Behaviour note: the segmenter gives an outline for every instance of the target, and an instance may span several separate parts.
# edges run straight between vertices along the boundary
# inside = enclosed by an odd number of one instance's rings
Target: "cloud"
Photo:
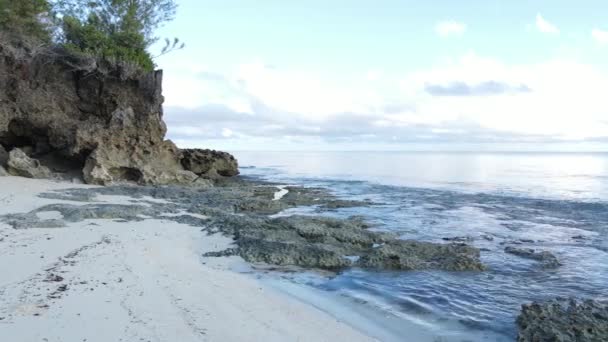
[[[608,111],[603,90],[608,88],[608,76],[601,69],[571,60],[556,59],[534,64],[506,64],[500,60],[469,53],[455,59],[446,59],[429,67],[400,75],[388,74],[372,82],[353,82],[347,79],[342,81],[314,70],[295,70],[279,66],[269,67],[259,62],[237,65],[230,71],[167,72],[165,119],[169,130],[169,137],[182,146],[204,146],[215,141],[213,147],[232,146],[236,149],[272,149],[287,146],[346,146],[359,144],[366,147],[421,143],[429,144],[452,143],[552,143],[562,141],[599,141],[608,135]],[[363,69],[358,75],[366,75]]]
[[[522,84],[515,86],[500,82],[494,81],[487,81],[480,83],[471,85],[464,82],[452,82],[447,85],[427,84],[425,87],[426,92],[434,96],[485,96],[509,94],[524,93],[532,92],[531,90],[527,85]]]
[[[608,31],[604,31],[599,29],[593,29],[591,33],[592,36],[594,40],[600,44],[608,44]]]
[[[553,34],[557,34],[560,32],[558,28],[554,25],[542,17],[543,16],[539,13],[536,17],[536,26],[539,31],[543,33]]]
[[[374,69],[371,70],[369,70],[365,75],[366,80],[371,81],[376,81],[382,78],[382,72],[378,70]]]
[[[436,23],[435,30],[438,35],[443,38],[454,36],[461,36],[465,33],[467,26],[463,23],[452,21],[445,21]]]

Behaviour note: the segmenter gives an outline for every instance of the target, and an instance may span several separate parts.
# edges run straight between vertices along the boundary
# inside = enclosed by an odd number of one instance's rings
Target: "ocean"
[[[373,224],[373,229],[397,232],[402,238],[445,243],[448,239],[459,238],[481,249],[481,259],[490,269],[483,272],[444,272],[440,271],[382,272],[354,269],[329,277],[307,272],[271,276],[286,290],[383,340],[442,341],[512,341],[516,335],[516,319],[522,303],[558,297],[608,298],[608,153],[520,153],[358,152],[234,152],[245,176],[286,184],[327,187],[340,197],[354,199],[369,199],[378,204],[370,207],[341,209],[323,214],[339,217],[363,215]],[[504,252],[505,245],[550,251],[563,265],[555,269],[543,269],[537,261],[521,258]],[[315,208],[300,208],[290,213],[316,215]],[[321,299],[306,295],[307,289],[323,294]]]

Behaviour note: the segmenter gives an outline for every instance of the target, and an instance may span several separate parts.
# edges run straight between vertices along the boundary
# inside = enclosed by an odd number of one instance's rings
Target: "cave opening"
[[[48,128],[43,128],[37,127],[27,120],[18,119],[14,119],[9,122],[7,131],[0,135],[0,143],[8,153],[15,148],[21,149],[26,155],[39,161],[41,165],[44,165],[56,173],[70,179],[77,178],[82,179],[82,172],[86,159],[92,151],[82,151],[75,155],[68,153],[66,148],[57,148],[51,145]]]
[[[143,177],[143,173],[139,169],[126,167],[117,167],[110,170],[111,177],[116,180],[130,182],[138,184],[142,181]]]

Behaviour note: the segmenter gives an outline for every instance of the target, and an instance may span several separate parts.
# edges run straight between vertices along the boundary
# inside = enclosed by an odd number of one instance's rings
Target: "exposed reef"
[[[506,253],[515,255],[524,258],[539,261],[543,268],[555,268],[561,266],[561,264],[555,256],[551,253],[547,251],[537,251],[533,249],[529,248],[519,248],[511,246],[507,246],[504,250]]]
[[[522,342],[595,342],[608,341],[608,303],[603,303],[591,300],[579,301],[581,300],[557,298],[546,302],[527,304],[522,305],[522,311],[517,320],[519,331],[517,341]]]
[[[337,202],[347,206],[369,206],[369,202],[348,201],[342,202],[323,189],[291,187],[288,194],[277,200],[274,195],[280,189],[270,184],[236,180],[219,186],[191,188],[168,186],[146,187],[110,187],[87,189],[78,189],[42,194],[44,198],[85,202],[81,205],[63,203],[48,205],[27,213],[6,215],[0,219],[16,229],[39,228],[43,227],[54,228],[65,226],[67,222],[78,222],[90,219],[106,219],[135,221],[147,219],[171,220],[199,227],[210,234],[220,232],[234,238],[235,246],[227,250],[208,254],[207,256],[239,255],[249,262],[337,271],[349,267],[397,270],[435,269],[455,271],[479,271],[485,268],[479,259],[479,249],[460,243],[440,244],[399,239],[391,233],[372,231],[370,226],[361,216],[342,219],[320,215],[334,209]],[[125,195],[133,197],[137,203],[122,205],[96,202],[97,195]],[[300,206],[313,206],[318,214],[313,216],[298,215],[277,217],[272,216],[286,209]],[[41,219],[40,214],[47,212],[58,212],[61,218]]]

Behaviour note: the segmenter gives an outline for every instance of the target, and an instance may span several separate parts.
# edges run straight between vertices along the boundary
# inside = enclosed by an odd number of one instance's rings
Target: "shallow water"
[[[408,322],[402,327],[418,326],[430,340],[449,341],[478,340],[511,341],[516,333],[515,319],[522,303],[558,296],[608,297],[608,154],[510,153],[441,153],[353,152],[297,153],[279,152],[265,153],[235,153],[243,168],[243,174],[287,184],[291,183],[326,187],[347,198],[369,199],[382,204],[366,208],[350,208],[327,213],[336,216],[364,215],[372,221],[377,229],[399,232],[403,238],[440,242],[445,242],[444,238],[467,237],[470,243],[482,249],[482,259],[491,269],[482,273],[425,271],[415,272],[373,272],[356,269],[350,270],[330,279],[305,274],[289,276],[290,281],[305,284],[349,300],[363,309],[371,308],[392,323],[385,329],[392,329],[397,336],[408,331],[400,331],[399,321]],[[505,244],[551,251],[564,265],[556,269],[543,269],[537,262],[504,253]]]

